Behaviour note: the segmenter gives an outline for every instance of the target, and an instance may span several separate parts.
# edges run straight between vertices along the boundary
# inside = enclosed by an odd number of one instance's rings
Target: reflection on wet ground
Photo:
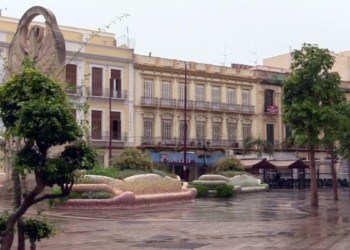
[[[294,249],[348,249],[350,244],[350,200],[348,194],[348,189],[339,189],[339,201],[333,201],[331,189],[321,189],[319,193],[319,208],[313,208],[309,206],[309,190],[275,190],[271,192],[239,195],[229,199],[218,199],[212,198],[198,199],[190,203],[117,210],[93,210],[73,211],[61,210],[47,211],[46,213],[50,219],[57,222],[65,229],[65,233],[57,236],[51,240],[46,240],[38,244],[39,249],[195,249]],[[11,201],[0,201],[0,210],[11,207]],[[34,214],[35,210],[29,212]]]

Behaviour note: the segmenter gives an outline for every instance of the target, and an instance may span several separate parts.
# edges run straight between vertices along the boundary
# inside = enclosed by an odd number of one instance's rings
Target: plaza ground
[[[79,211],[55,210],[45,212],[51,220],[60,224],[65,230],[54,238],[49,240],[44,240],[37,244],[37,248],[54,250],[63,249],[79,250],[96,249],[106,250],[125,249],[190,249],[207,250],[218,249],[223,250],[276,249],[315,250],[350,249],[350,199],[348,195],[348,189],[339,189],[339,201],[332,201],[332,189],[320,189],[319,194],[319,208],[313,208],[309,206],[309,190],[274,190],[269,192],[239,195],[229,199],[217,199],[213,198],[197,199],[193,202],[180,204],[118,210],[87,210]],[[0,200],[0,210],[11,209],[11,200]],[[37,210],[31,209],[28,214],[35,214]]]

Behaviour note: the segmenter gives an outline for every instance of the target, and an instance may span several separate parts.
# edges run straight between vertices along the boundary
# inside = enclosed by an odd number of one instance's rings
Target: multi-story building
[[[111,144],[112,156],[118,155],[125,147],[133,145],[134,134],[133,109],[134,111],[133,100],[134,95],[133,90],[134,75],[133,60],[133,49],[129,48],[124,44],[117,44],[115,34],[65,26],[59,26],[65,39],[66,45],[66,77],[68,85],[66,91],[70,99],[77,108],[73,111],[78,121],[86,119],[89,123],[90,129],[88,136],[91,140],[93,144],[99,147],[100,156],[98,158],[101,163],[108,166],[109,162],[109,148]],[[19,20],[15,18],[0,16],[0,51],[1,55],[0,64],[0,82],[5,82],[7,74],[3,59],[7,57],[9,46],[16,30]],[[79,104],[88,103],[89,105],[88,115],[84,119],[84,113]],[[32,25],[36,25],[45,27],[44,23],[32,21]]]
[[[258,117],[259,79],[255,77],[255,72],[246,67],[226,67],[147,56],[135,55],[135,123],[139,125],[135,127],[135,146],[151,151],[155,159],[164,160],[173,164],[177,173],[181,174],[183,154],[179,153],[184,149],[185,126],[187,123],[187,140],[186,145],[189,152],[187,164],[193,179],[201,172],[196,167],[204,165],[204,160],[208,163],[213,162],[217,157],[221,157],[227,149],[232,150],[237,154],[242,154],[243,139],[249,135],[258,136],[260,123]],[[184,113],[185,101],[185,85],[187,81],[187,118]],[[203,159],[197,158],[205,154],[211,158]]]

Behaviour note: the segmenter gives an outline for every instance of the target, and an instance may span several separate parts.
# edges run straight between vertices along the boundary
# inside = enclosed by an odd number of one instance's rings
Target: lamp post
[[[202,146],[202,144],[199,140],[198,145],[198,147],[202,149],[203,149],[204,154],[203,159],[203,170],[207,170],[205,169],[206,167],[206,163],[205,159],[206,157],[206,153],[208,149],[209,146],[210,148],[210,141],[208,140],[205,144],[204,142]]]

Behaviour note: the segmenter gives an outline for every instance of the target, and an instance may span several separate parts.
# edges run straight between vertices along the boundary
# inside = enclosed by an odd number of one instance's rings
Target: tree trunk
[[[348,149],[348,170],[349,184],[349,198],[350,196],[350,146]]]
[[[36,250],[36,246],[35,242],[37,241],[34,240],[30,240],[31,246],[30,245],[30,250]]]
[[[335,170],[334,159],[334,147],[332,142],[330,146],[331,158],[331,168],[332,180],[333,192],[334,200],[338,200],[338,192],[337,187],[338,189],[337,179]]]
[[[314,146],[315,145],[309,144],[310,163],[310,167],[311,189],[311,206],[313,206],[317,207],[318,205],[318,191],[316,175],[315,161],[315,157]]]
[[[16,211],[21,205],[22,201],[22,198],[21,200],[22,193],[20,178],[19,173],[16,171],[13,172],[14,192],[14,206]],[[17,250],[25,250],[25,242],[24,227],[22,218],[20,218],[17,223],[18,246]]]

